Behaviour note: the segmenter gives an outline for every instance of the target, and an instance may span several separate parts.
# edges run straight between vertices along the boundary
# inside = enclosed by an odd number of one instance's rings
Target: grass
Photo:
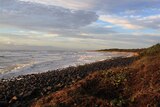
[[[32,106],[35,107],[49,106],[58,107],[160,107],[160,52],[160,44],[157,44],[140,52],[140,58],[132,64],[128,66],[124,67],[113,68],[108,70],[98,71],[90,74],[85,78],[73,84],[69,87],[54,93],[46,97],[44,97],[35,102]]]
[[[154,46],[147,48],[149,49],[144,50],[139,54],[142,56],[151,56],[160,54],[160,43],[159,43],[155,45],[152,45]]]

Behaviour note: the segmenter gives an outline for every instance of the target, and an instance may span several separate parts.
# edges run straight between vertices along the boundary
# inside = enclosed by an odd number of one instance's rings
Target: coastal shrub
[[[151,47],[149,48],[144,50],[140,54],[140,56],[144,56],[145,57],[140,57],[130,65],[129,66],[117,67],[118,68],[112,67],[114,68],[103,70],[105,69],[97,69],[97,72],[90,72],[90,74],[86,77],[72,85],[70,87],[54,93],[55,94],[51,95],[53,99],[49,102],[46,103],[52,105],[57,105],[63,107],[67,106],[70,107],[103,107],[160,107],[160,93],[159,95],[160,89],[159,79],[160,75],[160,55],[158,55],[160,52],[160,44],[158,44]],[[124,62],[122,61],[116,61],[118,64]],[[43,104],[44,99],[42,99],[40,104],[39,105]],[[95,67],[94,64],[91,68]],[[86,70],[82,69],[84,73],[84,71]],[[105,64],[103,67],[106,66]],[[57,101],[58,98],[58,103]]]
[[[130,98],[125,96],[125,94],[128,94],[130,90],[129,91],[129,87],[127,83],[127,82],[130,76],[130,69],[128,68],[115,68],[117,69],[112,69],[104,71],[100,71],[93,76],[93,73],[91,78],[91,76],[88,77],[88,78],[76,92],[74,95],[75,97],[75,94],[79,93],[79,95],[86,95],[93,96],[97,98],[104,99],[104,100],[107,99],[110,103],[112,106],[121,107],[128,105],[131,103]]]
[[[141,56],[148,56],[160,54],[160,43],[159,43],[155,45],[153,45],[153,46],[148,48],[140,53]]]
[[[120,107],[128,106],[131,102],[130,99],[131,98],[127,96],[130,92],[127,81],[128,82],[131,74],[130,73],[130,69],[128,68],[115,68],[113,69],[100,71],[93,73],[92,73],[85,78],[69,88],[65,89],[66,90],[59,91],[59,93],[53,95],[54,100],[47,102],[59,107],[74,107],[76,104],[76,107]]]

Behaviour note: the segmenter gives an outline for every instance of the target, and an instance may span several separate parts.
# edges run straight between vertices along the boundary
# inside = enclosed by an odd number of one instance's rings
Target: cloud
[[[160,29],[160,15],[156,15],[144,16],[136,16],[130,15],[132,16],[126,16],[122,17],[113,15],[101,15],[99,18],[99,20],[109,23],[113,24],[114,25],[119,26],[126,29],[134,29],[132,30],[141,29],[145,29],[149,28],[157,30]]]
[[[66,8],[73,9],[84,10],[88,9],[89,10],[100,11],[110,13],[122,13],[120,12],[129,13],[133,13],[138,11],[142,11],[146,9],[147,9],[147,11],[151,9],[151,10],[155,10],[160,8],[160,1],[158,0],[118,0],[120,1],[112,0],[85,0],[85,2],[82,0],[20,0],[23,1],[27,1],[31,2],[40,3],[48,5],[57,5]]]
[[[80,0],[20,0],[18,1],[23,1],[30,2],[39,3],[47,5],[55,5],[56,4],[58,6],[71,9],[76,9],[77,10],[78,9],[79,10],[92,8],[92,7],[94,4],[95,3],[94,0],[87,0],[84,2]]]
[[[160,6],[160,1],[158,0],[121,0],[117,1],[113,0],[100,0],[101,2],[100,1],[98,5],[97,3],[97,8],[100,9],[101,9],[101,11],[107,12],[113,14],[111,13],[116,14],[122,13],[128,11],[132,11],[133,14],[133,11],[141,11],[147,9],[147,11],[154,8],[158,8],[159,10]]]
[[[154,18],[150,16],[141,16],[141,19],[140,19],[136,17],[128,18],[124,18],[123,16],[119,15],[121,12],[125,14],[132,13],[139,11],[142,11],[146,9],[149,10],[160,10],[160,1],[158,0],[149,1],[143,0],[139,1],[135,0],[130,1],[126,0],[121,0],[121,2],[119,2],[111,0],[98,0],[100,1],[94,0],[79,1],[71,0],[18,0],[0,0],[1,4],[0,5],[0,12],[1,14],[0,19],[0,23],[4,25],[10,25],[32,30],[42,30],[52,32],[66,32],[70,32],[69,28],[70,29],[78,29],[78,28],[87,26],[94,22],[99,18],[96,14],[96,13],[100,15],[100,20],[128,29],[135,29],[146,28],[146,27],[150,28],[159,29],[160,25],[159,16],[158,17],[154,16],[156,18],[152,19]],[[61,29],[68,29],[64,31],[58,31]],[[95,29],[91,30],[94,31]],[[99,29],[98,26],[97,29]],[[90,11],[87,10],[92,10]],[[134,15],[129,15],[132,16]],[[103,29],[102,32],[104,31]]]
[[[99,21],[100,20],[111,23],[112,24],[123,27],[123,28],[132,29],[139,29],[143,27],[133,24],[129,21],[128,20],[117,17],[104,15],[102,15],[99,17]]]
[[[91,34],[108,34],[112,33],[113,34],[117,32],[115,31],[111,28],[107,28],[106,26],[101,26],[97,24],[94,23],[90,25],[82,28],[80,29],[79,30],[84,33]]]
[[[42,29],[46,29],[50,30],[55,29],[74,29],[88,25],[96,21],[98,17],[95,12],[86,11],[80,10],[74,10],[66,9],[62,7],[47,5],[41,5],[43,4],[25,2],[14,0],[0,0],[0,14],[1,12],[0,19],[0,24],[9,25],[25,28],[37,29],[41,30]]]
[[[155,15],[147,16],[138,18],[133,22],[136,23],[138,25],[139,25],[150,28],[155,29],[160,29],[160,15],[158,14],[159,15]]]
[[[43,45],[67,47],[82,47],[101,48],[106,46],[113,47],[119,47],[123,48],[128,47],[145,46],[159,42],[160,16],[159,17],[160,9],[160,0],[118,0],[120,1],[112,0],[56,0],[0,0],[0,33],[4,33],[0,35],[0,42],[5,44],[17,44],[24,45],[22,44],[30,45],[28,44],[37,45]]]

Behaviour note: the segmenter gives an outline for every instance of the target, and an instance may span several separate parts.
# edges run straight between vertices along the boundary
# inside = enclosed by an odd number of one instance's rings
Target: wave
[[[75,51],[27,51],[4,51],[6,52],[1,51],[0,54],[0,56],[4,56],[2,57],[4,58],[0,57],[0,78],[7,78],[13,76],[23,75],[28,74],[45,72],[49,70],[53,70],[62,68],[70,66],[74,66],[81,65],[88,63],[96,62],[97,61],[101,61],[105,59],[109,59],[114,57],[125,56],[127,55],[125,54],[116,54],[105,52],[106,53],[100,52],[87,52],[79,51],[81,52]]]
[[[4,74],[10,72],[14,72],[19,70],[25,67],[33,65],[33,62],[26,64],[17,64],[5,67],[4,69],[3,66],[0,70],[0,74]]]

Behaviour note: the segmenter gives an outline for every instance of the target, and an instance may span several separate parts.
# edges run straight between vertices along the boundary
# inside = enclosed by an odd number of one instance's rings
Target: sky
[[[138,48],[147,47],[160,42],[160,0],[96,0],[0,0],[0,48],[15,47],[19,46],[24,47],[30,47],[34,46],[59,48],[72,49],[95,49],[118,48]]]

